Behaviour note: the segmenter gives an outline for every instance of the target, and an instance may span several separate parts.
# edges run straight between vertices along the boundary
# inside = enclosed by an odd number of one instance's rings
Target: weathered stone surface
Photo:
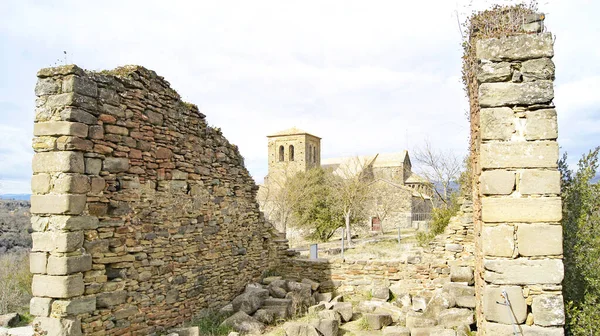
[[[50,315],[52,300],[51,298],[33,297],[30,301],[30,309],[29,311],[31,315],[42,317],[47,317]]]
[[[551,102],[554,98],[553,81],[541,80],[540,81],[519,83],[506,82],[496,83],[484,83],[479,86],[479,102],[482,107],[498,107],[503,106],[526,105],[542,104]]]
[[[526,62],[521,63],[521,68],[520,70],[523,76],[524,81],[543,80],[553,80],[555,73],[555,66],[553,62],[550,58],[540,58],[524,61]]]
[[[481,164],[483,169],[502,168],[556,168],[558,160],[558,144],[553,141],[543,141],[539,142],[514,142],[492,143],[485,143],[481,145]]]
[[[79,272],[83,272],[91,269],[92,265],[92,259],[91,255],[87,254],[84,254],[76,256],[57,256],[51,255],[48,259],[48,275],[65,275]]]
[[[339,321],[336,319],[322,319],[318,320],[314,320],[310,323],[316,328],[320,335],[325,336],[337,336],[339,331]]]
[[[526,140],[555,140],[558,136],[557,117],[555,109],[544,109],[540,110],[526,112],[526,120],[523,134]]]
[[[75,315],[93,312],[96,308],[96,300],[95,296],[82,296],[84,297],[73,298],[69,300],[56,300],[52,302],[52,316],[54,317],[71,315]]]
[[[505,324],[512,324],[515,318],[518,324],[522,324],[525,320],[527,316],[527,306],[525,298],[524,299],[522,288],[518,286],[510,286],[496,287],[486,286],[483,293],[483,311],[485,316],[488,321],[497,322]],[[505,303],[505,299],[503,296],[503,291],[506,291],[511,305],[514,316],[511,315],[507,306],[498,303]]]
[[[332,310],[339,313],[342,318],[342,322],[347,322],[351,320],[353,312],[353,310],[352,303],[348,302],[336,302],[338,303],[334,303]]]
[[[439,325],[445,328],[455,328],[461,325],[469,325],[474,323],[474,313],[471,309],[459,308],[451,308],[446,310],[441,311],[438,315],[438,325]]]
[[[402,326],[388,326],[383,328],[383,335],[388,336],[410,336],[410,329]]]
[[[426,317],[432,318],[436,318],[439,314],[442,311],[452,307],[455,305],[455,297],[451,295],[447,292],[440,290],[436,290],[433,294],[427,305],[427,307],[424,312]]]
[[[29,257],[30,265],[30,272],[34,274],[45,274],[47,269],[46,267],[47,265],[47,253],[43,252],[31,252]]]
[[[315,327],[306,323],[294,322],[286,322],[283,326],[284,331],[285,329],[286,336],[320,336],[318,332]]]
[[[523,256],[535,256],[558,255],[562,255],[563,251],[562,236],[562,225],[536,224],[519,224],[517,231],[517,241],[519,254]]]
[[[564,336],[564,328],[546,328],[535,326],[520,325],[519,327],[523,332],[523,336]],[[503,324],[488,322],[484,322],[482,328],[485,335],[504,336],[514,336],[514,329],[512,325],[508,324]]]
[[[50,190],[50,175],[48,174],[42,174],[44,173],[40,174],[33,175],[31,183],[31,189],[33,194],[44,194],[49,192]]]
[[[32,238],[33,244],[32,251],[55,252],[65,253],[66,252],[72,252],[80,248],[83,243],[83,232],[79,231],[71,232],[49,231],[45,232],[32,232]]]
[[[37,274],[33,276],[32,285],[32,292],[34,296],[58,298],[68,298],[81,295],[84,293],[84,287],[83,278],[81,274],[62,276],[38,275]]]
[[[10,314],[6,314],[0,315],[0,327],[9,328],[15,327],[20,321],[20,315],[16,313],[8,313]]]
[[[122,290],[118,290],[116,291],[106,292],[97,294],[96,299],[96,304],[98,308],[109,308],[126,302],[128,295],[126,291]]]
[[[87,193],[90,189],[90,181],[89,177],[85,175],[73,174],[64,174],[54,180],[53,191],[59,193],[73,193],[80,194]]]
[[[472,267],[468,266],[451,265],[450,270],[450,278],[452,282],[465,282],[471,285],[474,281],[474,276]]]
[[[490,170],[482,172],[480,177],[481,185],[481,192],[485,195],[506,195],[510,194],[514,191],[515,185],[515,171],[499,170]]]
[[[512,77],[512,73],[511,64],[508,62],[502,62],[498,63],[490,62],[485,62],[480,65],[479,71],[477,73],[477,78],[480,83],[491,82],[499,82],[508,81]]]
[[[555,170],[522,170],[519,175],[519,191],[522,195],[543,194],[560,194],[560,173]]]
[[[54,79],[50,78],[40,78],[37,82],[35,88],[35,92],[36,96],[40,96],[56,94],[60,93],[60,85],[58,81]]]
[[[553,47],[554,41],[551,33],[544,33],[540,34],[525,34],[506,37],[486,39],[477,41],[476,50],[476,58],[494,61],[515,60],[525,60],[546,57],[553,57],[554,53]]]
[[[482,199],[482,220],[487,223],[502,222],[559,222],[562,218],[561,197],[529,198],[489,198],[487,197]]]
[[[83,212],[87,199],[85,195],[31,195],[31,214],[79,214]]]
[[[534,324],[542,326],[560,326],[564,325],[565,321],[564,304],[562,295],[541,294],[533,297],[532,307],[532,311],[534,318]]]
[[[371,290],[372,297],[373,299],[378,300],[387,301],[389,298],[390,291],[388,286],[373,286]]]
[[[431,327],[436,326],[437,322],[435,318],[431,318],[426,316],[422,313],[412,311],[407,313],[406,320],[406,326],[412,330],[414,328]]]
[[[475,296],[458,296],[460,297],[456,297],[456,306],[459,307],[474,309],[476,308],[476,300]]]
[[[75,122],[82,123],[89,125],[93,125],[97,123],[97,118],[91,114],[83,110],[72,107],[67,107],[62,110],[60,114],[62,120]]]
[[[37,317],[33,322],[34,328],[38,330],[47,331],[47,336],[79,336],[83,335],[81,329],[81,323],[79,319],[75,318],[65,318],[41,317]]]
[[[252,314],[261,307],[269,295],[269,291],[264,289],[255,289],[251,290],[248,290],[242,294],[236,297],[232,302],[233,307],[235,312],[242,311],[248,315]]]
[[[266,324],[272,324],[274,320],[274,314],[272,311],[264,309],[258,309],[253,315],[254,318],[260,322]]]
[[[306,278],[303,278],[301,282],[305,284],[307,284],[311,286],[311,290],[314,291],[318,290],[320,283],[310,279]]]
[[[512,109],[508,107],[499,107],[497,108],[482,108],[480,111],[480,119],[481,135],[483,140],[510,140],[515,131],[515,115]]]
[[[448,283],[444,285],[443,290],[446,292],[450,293],[451,295],[455,297],[466,296],[475,296],[475,288],[466,284],[458,283]]]
[[[239,332],[246,333],[250,333],[261,334],[265,328],[265,325],[242,311],[239,311],[223,321],[221,325],[226,326],[230,326],[235,330]],[[319,336],[318,335],[315,330],[315,336]]]
[[[97,84],[93,81],[84,77],[71,75],[64,78],[62,84],[62,93],[73,92],[92,97],[98,97],[98,89]]]
[[[484,255],[489,256],[508,257],[512,257],[515,249],[514,228],[513,226],[503,224],[494,226],[484,225],[482,229],[482,247]]]
[[[56,231],[61,230],[73,231],[80,230],[88,230],[95,229],[99,226],[99,221],[97,217],[91,216],[52,216],[49,221],[49,228]]]
[[[364,317],[366,320],[369,329],[372,330],[379,330],[386,326],[388,326],[393,323],[392,322],[392,317],[388,314],[365,314]]]
[[[86,137],[88,134],[88,126],[82,123],[73,122],[65,121],[52,121],[50,122],[39,122],[34,124],[34,136],[50,136],[65,135],[81,137]]]
[[[558,284],[562,282],[564,275],[564,270],[562,260],[558,259],[526,260],[527,259],[517,259],[513,260],[484,260],[485,271],[484,276],[485,281],[500,285],[509,284],[521,285],[532,284]]]
[[[105,170],[109,172],[114,173],[126,171],[129,169],[129,159],[125,158],[116,158],[112,157],[110,158],[106,158],[103,162],[103,170]]]
[[[33,159],[33,173],[63,172],[84,173],[84,165],[83,154],[79,152],[65,151],[61,151],[57,152],[35,153]]]

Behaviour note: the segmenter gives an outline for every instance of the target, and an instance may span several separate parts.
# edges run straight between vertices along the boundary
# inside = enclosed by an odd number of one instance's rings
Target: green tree
[[[561,194],[563,202],[563,239],[565,270],[565,278],[563,282],[564,295],[567,307],[566,312],[567,322],[566,331],[567,335],[600,335],[600,183],[592,182],[598,171],[598,158],[600,146],[580,158],[576,172],[569,169],[566,163],[567,155],[563,155],[559,163],[559,169],[561,173]]]

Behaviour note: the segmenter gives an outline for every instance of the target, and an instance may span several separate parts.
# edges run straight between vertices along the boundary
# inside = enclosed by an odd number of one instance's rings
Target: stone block
[[[474,323],[474,313],[471,309],[461,308],[450,308],[440,312],[437,317],[438,321],[438,325],[448,329],[452,328],[456,328],[462,325],[470,325]]]
[[[33,325],[37,327],[38,330],[41,330],[47,332],[43,335],[50,336],[82,336],[81,323],[79,319],[75,318],[64,318],[42,317],[38,317],[33,321]]]
[[[88,126],[82,123],[65,121],[51,121],[49,122],[38,122],[34,124],[34,136],[55,136],[64,135],[82,137],[84,138],[87,137],[88,131]]]
[[[30,262],[30,272],[34,274],[44,274],[46,273],[47,265],[47,253],[45,252],[32,252],[31,251],[29,260]]]
[[[82,295],[84,292],[84,286],[83,277],[81,273],[78,274],[62,276],[40,275],[34,275],[32,282],[32,292],[34,296],[57,298],[68,298]]]
[[[510,194],[514,191],[515,183],[515,171],[499,170],[489,170],[487,171],[483,171],[481,175],[480,174],[481,190],[482,194],[487,195],[506,195]]]
[[[520,325],[519,328],[523,331],[522,336],[564,336],[564,328],[545,328],[536,326]],[[514,327],[509,324],[503,324],[495,323],[484,321],[482,331],[484,335],[505,336],[514,336]]]
[[[98,97],[98,89],[97,84],[93,81],[85,77],[81,77],[73,75],[71,75],[64,78],[62,84],[62,89],[63,93],[72,92],[78,93],[86,96],[93,97]]]
[[[90,254],[81,254],[83,255],[69,256],[61,256],[51,255],[48,257],[47,270],[48,275],[64,275],[87,271],[92,268],[92,258]]]
[[[435,317],[433,318],[429,317],[422,313],[412,311],[408,311],[406,318],[406,326],[412,330],[413,328],[434,327],[437,323]]]
[[[450,268],[450,281],[455,282],[465,282],[471,284],[474,282],[474,275],[472,267],[468,266],[452,265]]]
[[[52,78],[40,78],[37,82],[35,88],[35,95],[38,96],[51,95],[60,93],[60,89],[61,89],[59,81],[56,80]]]
[[[72,252],[82,247],[84,237],[82,231],[67,232],[55,231],[48,231],[44,232],[34,232],[31,234],[33,243],[32,251],[37,252],[37,251],[46,252],[57,252],[61,253]]]
[[[73,215],[81,214],[85,208],[87,200],[86,195],[64,194],[59,195],[31,195],[31,213],[34,214],[75,214]]]
[[[482,220],[487,223],[498,222],[559,222],[562,218],[561,197],[529,198],[491,198],[487,197],[482,199]]]
[[[558,255],[562,255],[563,251],[562,236],[562,225],[536,224],[519,224],[517,231],[517,235],[518,251],[521,256],[535,256]]]
[[[42,317],[48,317],[50,314],[52,299],[50,298],[37,297],[33,297],[30,301],[30,311],[29,311],[31,315]]]
[[[99,175],[100,172],[102,168],[102,161],[101,159],[93,158],[85,158],[85,173],[89,175]]]
[[[523,81],[544,80],[553,80],[555,77],[555,66],[553,62],[550,58],[540,58],[536,59],[528,60],[520,64],[522,65],[520,70],[523,75]]]
[[[556,170],[524,170],[519,173],[519,193],[523,195],[542,194],[560,194],[560,173]]]
[[[558,160],[558,144],[553,141],[542,141],[538,142],[513,142],[491,143],[483,143],[481,146],[481,164],[483,169],[500,168],[556,168]]]
[[[53,191],[59,193],[71,193],[80,194],[87,193],[90,189],[90,181],[89,177],[85,175],[73,174],[63,174],[54,180],[53,187]]]
[[[51,229],[56,231],[61,230],[73,231],[80,230],[92,230],[97,228],[99,221],[97,217],[89,216],[51,216],[49,222],[49,226]]]
[[[499,107],[497,108],[484,108],[480,110],[480,119],[481,135],[483,140],[510,140],[515,130],[515,115],[513,110],[508,107]]]
[[[84,173],[84,164],[83,153],[70,151],[60,151],[58,152],[54,152],[34,153],[32,167],[34,173],[71,172],[74,173]]]
[[[123,172],[128,170],[129,168],[129,158],[110,157],[106,158],[103,162],[103,170],[113,173]]]
[[[545,109],[526,112],[526,121],[524,129],[524,136],[526,140],[552,140],[557,139],[558,135],[557,119],[556,110],[554,109]]]
[[[363,315],[366,320],[369,330],[379,330],[386,326],[388,326],[392,324],[392,317],[388,314],[373,314],[369,313]]]
[[[73,298],[69,300],[56,300],[52,302],[52,308],[51,313],[53,317],[57,317],[71,315],[77,315],[82,314],[89,313],[93,312],[96,308],[96,296],[85,296],[81,297]]]
[[[35,194],[44,194],[49,192],[50,188],[50,176],[51,175],[42,173],[40,174],[36,174],[32,176],[31,187],[32,193]]]
[[[514,226],[502,224],[494,226],[484,225],[482,229],[482,248],[485,256],[508,257],[512,257],[515,249]]]
[[[561,326],[565,324],[565,318],[563,296],[561,295],[542,294],[533,297],[532,307],[532,311],[534,318],[534,324],[542,326]]]
[[[484,280],[491,283],[501,285],[511,284],[516,285],[545,284],[560,284],[564,276],[564,270],[562,260],[558,259],[545,259],[537,260],[515,259],[513,260],[485,260],[484,265],[485,269]]]
[[[42,78],[58,76],[63,76],[67,75],[74,74],[81,76],[84,76],[85,74],[84,70],[73,64],[65,65],[62,66],[43,68],[37,71],[37,77]]]
[[[77,108],[71,107],[66,107],[61,111],[60,115],[62,120],[66,121],[70,121],[87,124],[88,125],[95,125],[97,122],[97,118],[93,115],[87,112]],[[88,135],[89,133],[89,127],[88,129]]]
[[[479,87],[479,103],[481,107],[495,107],[521,105],[526,105],[543,104],[551,102],[554,98],[554,91],[553,82],[548,80],[539,80],[541,81],[517,83],[511,82],[489,83],[482,83]]]
[[[525,60],[546,57],[554,57],[554,52],[553,47],[554,41],[551,33],[543,33],[541,34],[525,34],[499,38],[484,39],[477,41],[476,48],[476,57],[481,60],[501,61],[520,60]]]
[[[95,111],[97,108],[97,102],[95,98],[90,97],[76,93],[63,93],[61,94],[48,96],[46,103],[46,108],[55,108],[59,109],[68,106],[80,107],[88,110]]]
[[[388,326],[384,328],[383,329],[383,335],[388,336],[410,336],[410,329],[402,326]]]
[[[483,298],[483,313],[486,320],[506,324],[511,324],[515,318],[517,323],[521,324],[525,322],[527,315],[527,304],[523,294],[522,288],[518,286],[513,286],[493,287],[488,285],[484,287]],[[512,317],[508,307],[500,303],[505,303],[505,299],[502,295],[505,290],[512,308]]]
[[[501,82],[510,80],[512,76],[512,71],[510,62],[502,62],[498,63],[490,62],[485,62],[481,64],[479,69],[477,73],[477,78],[480,83],[491,82]]]
[[[48,227],[49,219],[49,217],[42,217],[34,215],[32,215],[30,219],[31,224],[32,228],[33,231],[38,232],[46,231]]]
[[[99,293],[96,298],[96,302],[97,308],[108,308],[113,307],[126,302],[128,295],[127,291],[123,290],[114,291]]]
[[[122,135],[126,136],[129,135],[129,130],[125,127],[115,125],[105,124],[104,127],[105,134],[113,134]]]

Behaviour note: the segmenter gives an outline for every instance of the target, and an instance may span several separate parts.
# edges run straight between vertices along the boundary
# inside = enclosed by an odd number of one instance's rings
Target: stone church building
[[[321,159],[321,138],[296,128],[291,128],[267,136],[268,140],[268,173],[259,191],[259,202],[267,217],[271,209],[266,202],[268,190],[272,190],[283,184],[285,180],[299,172],[308,170],[315,167],[320,167],[332,170],[334,174],[342,177],[350,172],[354,174],[363,173],[363,169],[368,169],[367,175],[377,192],[370,200],[367,207],[368,221],[364,226],[371,231],[389,230],[399,228],[417,227],[419,221],[425,220],[431,211],[432,205],[431,197],[433,190],[430,183],[413,172],[409,155],[406,150],[398,153],[377,153],[373,155],[337,158]]]

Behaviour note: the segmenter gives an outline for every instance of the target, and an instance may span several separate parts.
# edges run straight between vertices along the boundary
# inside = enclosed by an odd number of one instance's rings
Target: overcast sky
[[[184,99],[198,105],[210,124],[221,128],[231,142],[238,145],[255,180],[260,183],[267,172],[267,134],[295,126],[322,137],[322,158],[411,150],[428,138],[435,147],[465,156],[468,144],[467,104],[461,81],[461,38],[456,17],[462,20],[470,10],[488,6],[496,1],[441,0],[437,1],[309,1],[123,1],[60,1],[0,0],[0,193],[29,193],[35,76],[37,69],[63,63],[63,51],[67,51],[67,62],[92,70],[110,69],[127,64],[140,64],[165,77]],[[546,13],[546,25],[557,36],[554,61],[557,67],[555,98],[559,119],[559,140],[563,151],[569,151],[572,163],[585,151],[600,144],[600,19],[600,1],[590,0],[541,1],[540,10]]]

